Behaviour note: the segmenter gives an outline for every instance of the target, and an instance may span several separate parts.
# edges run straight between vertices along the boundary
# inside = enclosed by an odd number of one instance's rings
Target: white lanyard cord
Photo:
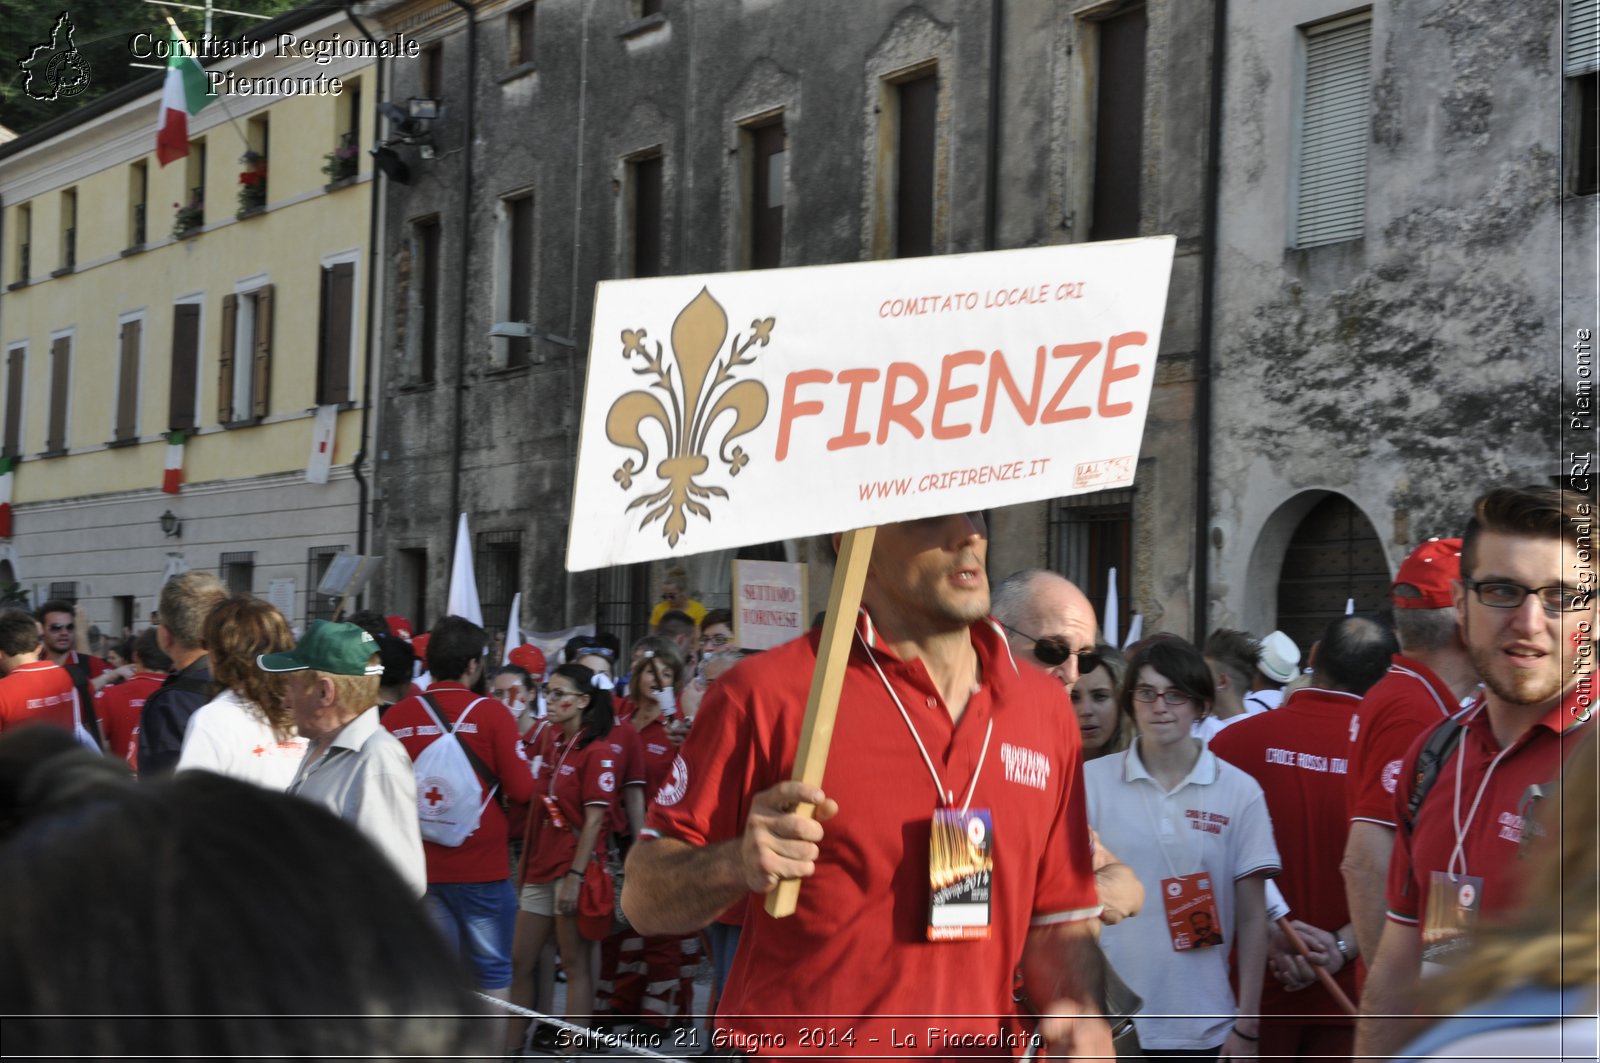
[[[890,695],[909,730],[932,778],[941,804],[950,807],[954,802],[954,792],[946,788],[918,732],[898,694],[888,680],[875,655],[857,629],[856,634],[879,676],[884,687]],[[993,720],[992,715],[989,720],[979,758],[960,810],[963,815],[968,811],[986,756],[992,734]]]
[[[1455,781],[1453,814],[1455,835],[1455,845],[1447,869],[1452,879],[1457,876],[1456,868],[1459,862],[1461,876],[1468,873],[1464,850],[1465,833],[1470,827],[1495,769],[1500,761],[1515,745],[1502,749],[1491,762],[1479,787],[1467,815],[1465,825],[1461,819],[1462,780],[1465,764],[1465,751],[1469,736],[1463,734],[1458,745],[1457,777]]]

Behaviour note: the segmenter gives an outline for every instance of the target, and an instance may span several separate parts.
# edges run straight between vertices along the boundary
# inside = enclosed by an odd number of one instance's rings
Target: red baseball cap
[[[526,670],[535,682],[543,681],[547,662],[544,653],[536,646],[525,643],[512,649],[508,656],[508,662]]]
[[[1460,578],[1460,556],[1462,540],[1457,538],[1445,539],[1434,537],[1423,543],[1411,553],[1401,565],[1391,588],[1393,606],[1400,609],[1434,609],[1450,607],[1453,603],[1452,582]],[[1409,585],[1421,593],[1417,596],[1402,596],[1393,592],[1402,585]]]
[[[410,643],[413,639],[413,634],[411,622],[401,615],[387,615],[385,620],[389,633]]]
[[[424,669],[428,669],[427,656],[427,649],[430,638],[430,634],[424,633],[414,637],[411,642],[413,650],[417,657],[423,664]]]

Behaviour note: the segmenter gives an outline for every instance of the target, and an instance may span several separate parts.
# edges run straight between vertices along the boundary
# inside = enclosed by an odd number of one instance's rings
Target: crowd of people
[[[0,901],[20,913],[106,908],[102,877],[86,867],[132,849],[121,880],[163,929],[137,950],[194,934],[194,968],[142,988],[103,987],[82,955],[13,1000],[12,1013],[264,1014],[274,1008],[375,1015],[444,1007],[473,1021],[434,1031],[425,1044],[581,1055],[598,1043],[518,1017],[552,1013],[555,972],[566,982],[564,1019],[576,1025],[672,1032],[714,1015],[698,1043],[726,1056],[1011,1055],[1347,1058],[1453,1053],[1451,1039],[1521,1038],[1594,1059],[1595,984],[1596,904],[1592,499],[1571,491],[1534,486],[1485,492],[1454,537],[1425,541],[1401,565],[1383,615],[1338,617],[1304,653],[1285,633],[1216,629],[1197,644],[1162,631],[1121,649],[1104,643],[1089,599],[1059,574],[1031,569],[988,585],[985,524],[972,513],[877,528],[821,787],[792,779],[824,629],[758,655],[737,648],[731,614],[693,601],[682,569],[671,570],[648,636],[627,647],[607,632],[575,638],[551,658],[531,643],[492,653],[483,627],[453,615],[416,634],[405,618],[372,612],[294,632],[273,606],[190,571],[162,588],[155,626],[98,656],[85,652],[73,602],[0,612],[0,787],[13,799],[0,832]],[[217,930],[207,869],[233,859],[228,878],[285,862],[317,881],[269,912],[327,929],[344,973],[360,958],[425,971],[405,994],[330,992],[328,1009],[265,990],[223,1007],[205,973],[257,940],[263,915]],[[70,1052],[159,1044],[159,1029],[129,1021],[73,1036],[42,1020],[23,1035]],[[0,930],[12,972],[42,963],[36,926]],[[794,915],[769,915],[766,895],[790,879],[802,884]],[[183,1032],[188,1051],[221,1051],[224,1035]],[[517,1005],[491,1020],[466,989]],[[403,927],[409,941],[382,962],[382,940]],[[244,894],[254,897],[288,872],[276,865]],[[700,963],[712,971],[711,999],[695,999]],[[65,1006],[55,973],[80,992]]]

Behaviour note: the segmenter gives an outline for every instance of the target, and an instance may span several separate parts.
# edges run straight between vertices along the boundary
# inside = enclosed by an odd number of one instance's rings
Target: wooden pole
[[[1326,968],[1312,962],[1308,948],[1298,932],[1294,930],[1287,917],[1281,917],[1278,922],[1279,927],[1302,957],[1306,959],[1322,984],[1346,1013],[1353,1016],[1358,1014],[1358,1010],[1334,980]]]
[[[866,575],[877,528],[873,527],[846,532],[842,536],[792,778],[820,787],[823,778]],[[781,918],[794,914],[797,905],[801,879],[783,880],[767,895],[765,909],[772,917]],[[803,803],[795,809],[796,814],[808,817],[814,814],[815,806]]]

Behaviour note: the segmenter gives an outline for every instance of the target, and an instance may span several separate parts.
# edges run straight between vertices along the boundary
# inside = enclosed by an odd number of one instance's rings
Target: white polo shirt
[[[1156,782],[1140,760],[1137,741],[1127,751],[1088,762],[1084,771],[1090,825],[1099,833],[1102,844],[1133,870],[1146,890],[1147,902],[1139,916],[1103,928],[1100,942],[1119,975],[1145,999],[1144,1010],[1135,1019],[1141,1046],[1145,1049],[1209,1049],[1222,1044],[1232,1026],[1236,1003],[1228,978],[1228,956],[1236,937],[1234,881],[1252,874],[1276,875],[1281,867],[1263,792],[1250,776],[1215,757],[1204,745],[1192,771],[1169,794]],[[1173,948],[1163,904],[1162,880],[1203,871],[1213,874],[1218,922],[1227,945],[1179,952]]]

